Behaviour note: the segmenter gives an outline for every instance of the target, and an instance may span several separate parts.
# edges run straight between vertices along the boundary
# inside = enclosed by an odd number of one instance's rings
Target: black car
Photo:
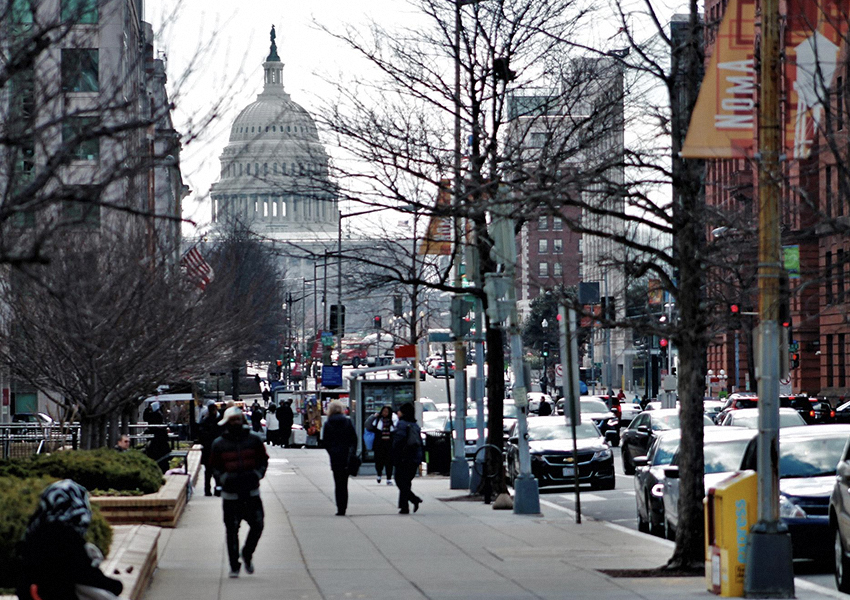
[[[581,397],[579,407],[582,422],[589,420],[595,424],[607,442],[613,446],[618,446],[620,442],[619,425],[619,420],[616,414],[609,409],[604,400],[600,398],[589,398]]]
[[[578,462],[574,461],[573,450],[572,427],[565,422],[564,417],[553,416],[528,419],[528,441],[532,475],[537,479],[539,487],[550,486],[573,486],[575,481],[575,473],[578,468],[579,485],[589,484],[592,488],[606,490],[615,489],[615,479],[612,450],[595,425],[589,422],[584,422],[576,426]],[[516,425],[511,433],[506,449],[508,472],[512,486],[519,473],[519,452]]]
[[[624,473],[630,475],[635,473],[634,457],[646,455],[658,432],[670,430],[679,428],[679,410],[675,408],[645,411],[638,415],[630,424],[628,428],[621,433],[621,452]],[[704,426],[714,426],[710,418],[704,416]]]
[[[835,421],[838,423],[850,423],[850,401],[839,404],[835,409]]]
[[[779,430],[779,485],[780,497],[779,516],[787,526],[791,535],[793,555],[795,559],[802,558],[821,560],[832,558],[834,537],[830,529],[830,499],[836,480],[836,467],[844,454],[846,444],[850,436],[850,425],[825,425],[792,427]],[[757,463],[757,437],[749,444],[740,468],[755,470]]]
[[[783,407],[790,407],[797,411],[807,424],[833,423],[836,419],[836,413],[827,402],[801,395],[795,396],[784,396],[780,397],[780,405]]]
[[[673,430],[665,432],[660,432],[651,446],[646,456],[638,456],[634,458],[635,472],[634,481],[638,527],[639,531],[659,536],[663,536],[664,526],[663,481],[665,476],[664,467],[669,465],[679,446],[680,430]]]
[[[833,546],[834,550],[835,578],[838,590],[845,593],[850,593],[850,442],[843,449],[840,461],[837,465],[835,481],[829,503],[828,520],[834,542]]]

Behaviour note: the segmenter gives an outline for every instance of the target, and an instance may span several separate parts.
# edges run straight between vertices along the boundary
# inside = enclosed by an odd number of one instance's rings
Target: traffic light
[[[340,335],[344,335],[345,331],[345,305],[335,305],[330,306],[330,321],[329,325],[331,331],[334,336]]]
[[[668,351],[669,341],[665,338],[660,338],[659,341],[660,357],[661,355],[662,360],[666,360],[667,355]]]
[[[382,329],[382,320],[381,316],[377,315],[373,317],[374,328],[378,330]]]
[[[731,303],[729,305],[730,329],[734,330],[738,330],[742,328],[741,313],[741,308],[739,304]]]
[[[799,352],[792,352],[790,355],[790,368],[793,369],[800,367],[800,356]]]
[[[542,352],[542,356],[545,358],[549,356],[549,342],[543,342]]]

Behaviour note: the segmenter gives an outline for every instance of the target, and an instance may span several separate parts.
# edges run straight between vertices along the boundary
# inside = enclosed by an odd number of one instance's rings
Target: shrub
[[[39,455],[25,459],[15,459],[0,462],[0,476],[25,477],[47,476],[59,479],[72,479],[89,490],[117,490],[138,491],[145,494],[157,492],[163,483],[162,472],[155,462],[139,451],[118,452],[105,448],[93,450],[63,451],[47,455]]]
[[[0,477],[0,588],[13,588],[15,583],[15,546],[22,538],[30,518],[38,504],[38,499],[44,488],[56,479],[49,477],[32,477],[28,478]],[[112,539],[112,530],[97,508],[93,506],[92,522],[86,539],[93,543],[103,552],[104,556],[108,555]]]

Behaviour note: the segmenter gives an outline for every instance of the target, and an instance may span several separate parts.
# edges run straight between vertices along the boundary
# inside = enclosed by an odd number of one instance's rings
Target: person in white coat
[[[279,421],[276,415],[276,405],[273,403],[268,406],[266,414],[266,428],[267,430],[266,441],[273,446],[276,445],[282,445],[282,441],[280,439],[280,428]]]

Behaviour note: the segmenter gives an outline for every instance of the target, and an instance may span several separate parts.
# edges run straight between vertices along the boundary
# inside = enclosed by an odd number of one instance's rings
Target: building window
[[[830,334],[826,336],[827,355],[826,362],[826,387],[834,387],[834,356],[833,335]]]
[[[246,174],[249,175],[251,174],[251,167],[250,163],[246,163]]]
[[[838,249],[836,255],[836,264],[835,266],[837,271],[836,278],[836,302],[840,304],[844,302],[845,298],[845,275],[844,271],[845,269],[844,250]]]
[[[563,219],[560,217],[554,217],[553,220],[553,230],[556,231],[562,231],[563,229]]]
[[[825,287],[825,296],[826,304],[829,305],[833,304],[833,282],[832,277],[833,273],[832,256],[832,252],[828,251],[825,254],[825,265],[824,269]]]
[[[268,175],[268,163],[264,163],[263,166],[263,175],[266,176]]]
[[[273,176],[278,174],[278,163],[272,163]]]
[[[63,22],[83,24],[91,24],[98,23],[99,18],[98,11],[98,0],[61,0],[61,17]]]
[[[62,49],[61,56],[62,88],[64,92],[97,92],[99,88],[99,49]]]
[[[548,216],[546,215],[541,215],[538,219],[538,230],[539,230],[543,231],[548,229]]]
[[[285,163],[281,163],[281,174],[285,175],[287,171]]]
[[[541,277],[548,277],[549,274],[548,263],[544,262],[540,262],[539,264],[538,262],[538,275]]]
[[[72,199],[64,201],[62,205],[62,219],[64,223],[69,226],[90,229],[99,229],[101,222],[101,212],[96,191],[92,188],[88,186],[75,186],[69,190]]]
[[[837,383],[838,387],[845,387],[847,383],[846,376],[846,349],[845,345],[846,341],[846,335],[842,333],[837,335],[838,341],[838,379]]]
[[[553,275],[556,277],[561,277],[563,274],[563,267],[561,263],[554,263],[553,268]]]
[[[79,160],[94,161],[99,160],[100,142],[99,137],[85,139],[85,136],[91,136],[93,128],[97,126],[97,119],[93,117],[73,117],[65,120],[63,124],[62,135],[63,142],[71,144],[70,149],[70,153],[73,160]]]
[[[563,240],[561,239],[557,239],[553,240],[553,253],[558,254],[564,253],[563,252]]]
[[[833,201],[832,194],[832,166],[828,164],[825,168],[825,211],[827,217],[832,217],[832,205]]]
[[[836,83],[836,100],[837,130],[843,130],[844,126],[844,100],[843,77],[839,76]]]
[[[548,251],[548,240],[546,239],[539,239],[538,242],[538,254],[546,254]]]

